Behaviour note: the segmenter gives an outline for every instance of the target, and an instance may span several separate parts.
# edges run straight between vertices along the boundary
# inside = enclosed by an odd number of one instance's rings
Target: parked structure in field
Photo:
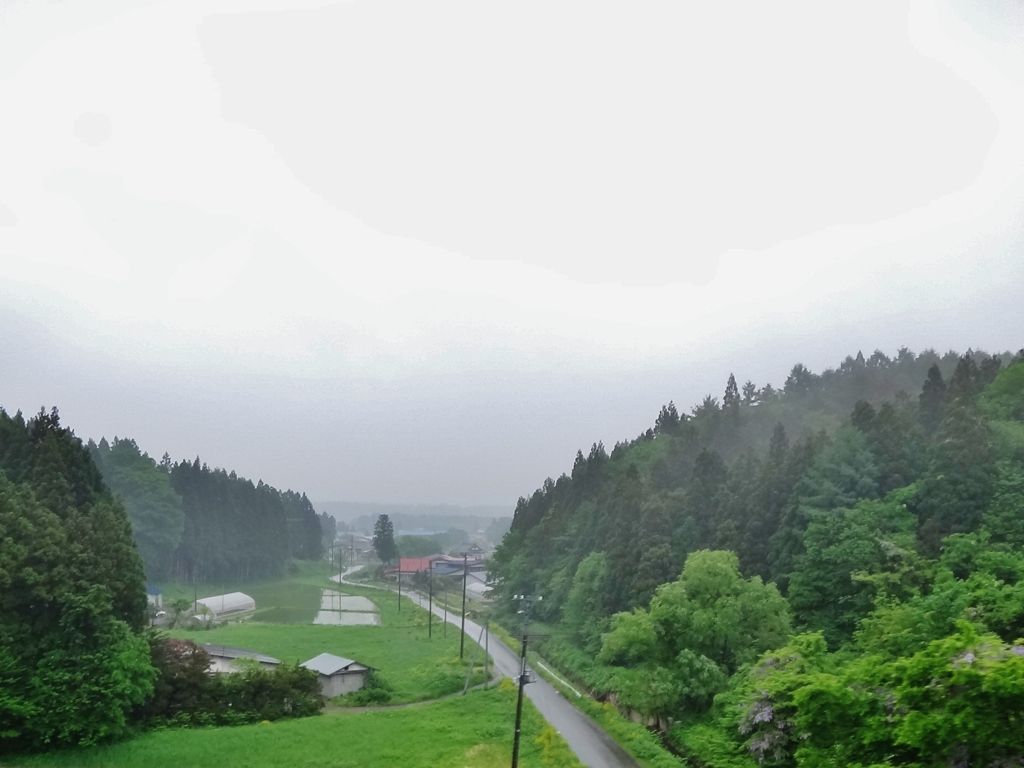
[[[163,606],[162,603],[162,590],[152,585],[146,584],[147,598],[147,603],[160,610]]]
[[[210,659],[210,665],[208,671],[212,673],[234,673],[240,671],[243,666],[238,660],[247,659],[257,662],[261,667],[268,669],[274,669],[280,664],[280,660],[250,650],[214,644],[203,644],[199,646],[206,652]]]
[[[248,615],[255,611],[256,605],[254,599],[245,593],[235,592],[222,595],[197,599],[193,607],[194,614],[198,616],[206,616],[211,620],[221,620],[240,617]]]
[[[373,668],[350,659],[343,658],[327,653],[323,653],[301,664],[302,667],[312,670],[318,674],[322,693],[326,698],[330,698],[360,690],[365,684]]]

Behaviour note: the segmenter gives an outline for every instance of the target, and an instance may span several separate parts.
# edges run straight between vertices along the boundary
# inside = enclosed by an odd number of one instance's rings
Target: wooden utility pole
[[[465,616],[466,594],[466,589],[468,578],[468,555],[464,551],[463,555],[464,561],[464,574],[462,596],[462,611],[461,626],[460,649],[460,662],[463,658],[464,652],[465,628]]]

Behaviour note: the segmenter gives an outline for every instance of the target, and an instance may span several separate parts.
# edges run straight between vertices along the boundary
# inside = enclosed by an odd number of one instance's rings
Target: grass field
[[[503,690],[475,691],[466,696],[407,708],[357,714],[332,712],[318,717],[249,726],[153,732],[116,745],[26,757],[11,761],[11,765],[81,768],[273,768],[280,766],[302,766],[306,768],[373,768],[450,766],[460,768],[499,768],[510,764],[515,706],[515,689],[507,683]],[[549,729],[542,745],[537,742],[544,726],[540,715],[526,702],[519,764],[525,768],[541,768],[545,765],[579,768],[580,764],[567,751],[564,742]]]
[[[170,634],[197,642],[230,645],[257,651],[288,662],[302,662],[325,652],[352,659],[376,668],[381,676],[393,689],[392,703],[411,702],[440,697],[462,689],[467,668],[458,662],[459,631],[448,625],[446,638],[440,620],[435,620],[432,638],[428,638],[427,612],[405,599],[399,613],[396,595],[374,589],[331,584],[327,564],[303,563],[301,572],[282,580],[240,585],[203,585],[209,595],[213,586],[230,591],[241,590],[254,597],[258,610],[253,620],[206,630],[173,629]],[[373,601],[380,611],[381,626],[326,626],[309,624],[319,607],[321,588],[336,588],[346,593],[363,595]],[[176,597],[175,590],[187,589],[187,585],[168,585],[164,593]],[[271,623],[266,616],[285,615],[290,623]],[[293,620],[304,610],[309,619],[303,624]],[[467,642],[466,661],[471,655],[472,644]],[[478,673],[473,681],[482,682],[482,673]],[[482,664],[482,653],[476,663]]]
[[[165,605],[169,605],[171,600],[183,597],[191,602],[196,592],[200,598],[240,591],[250,595],[256,602],[257,610],[253,618],[259,621],[275,623],[311,623],[319,608],[321,589],[330,586],[328,579],[330,569],[327,563],[298,561],[294,565],[295,572],[281,579],[252,582],[220,582],[199,584],[196,589],[191,584],[175,582],[157,584],[163,590]]]

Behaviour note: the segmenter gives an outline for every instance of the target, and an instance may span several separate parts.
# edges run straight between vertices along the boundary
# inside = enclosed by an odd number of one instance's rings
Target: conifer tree
[[[926,433],[931,435],[938,429],[943,417],[943,410],[946,394],[946,386],[941,372],[937,364],[933,364],[928,370],[927,377],[919,397],[919,406],[921,423]]]
[[[950,409],[936,436],[927,473],[921,485],[917,509],[920,522],[919,537],[923,551],[933,555],[939,551],[941,539],[950,534],[974,532],[980,524],[982,515],[994,492],[996,472],[989,429],[973,403],[957,399]]]
[[[740,400],[739,390],[734,375],[730,373],[727,383],[723,399],[723,410],[730,414],[734,414],[738,412]]]
[[[372,542],[375,551],[379,559],[385,564],[389,564],[398,557],[398,549],[394,539],[393,523],[386,514],[380,514],[375,523]]]
[[[680,423],[680,418],[674,402],[670,401],[667,406],[663,406],[655,422],[655,432],[661,434],[671,434],[676,431]]]

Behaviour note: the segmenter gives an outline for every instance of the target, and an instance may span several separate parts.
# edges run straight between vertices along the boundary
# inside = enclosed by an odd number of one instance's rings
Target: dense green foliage
[[[88,447],[93,460],[99,468],[107,485],[122,498],[129,514],[133,535],[145,565],[147,576],[152,579],[166,578],[170,571],[174,552],[180,543],[185,521],[181,499],[171,486],[169,472],[140,450],[135,441],[115,438],[112,445],[102,438],[98,445],[90,440]]]
[[[256,484],[231,472],[210,468],[198,460],[173,463],[167,455],[158,464],[132,440],[115,438],[112,442],[89,443],[89,450],[107,485],[121,497],[131,519],[132,531],[150,580],[162,580],[169,577],[192,580],[247,579],[280,575],[288,557],[311,560],[319,559],[325,550],[323,522],[306,496],[289,490],[282,492],[260,481]]]
[[[52,410],[27,420],[0,411],[0,710],[0,747],[2,751],[53,744],[93,743],[123,735],[129,728],[129,711],[151,693],[155,676],[145,639],[140,635],[146,602],[141,560],[132,541],[127,513],[121,503],[108,491],[88,451]]]
[[[650,431],[608,453],[599,444],[577,457],[572,471],[522,499],[492,565],[500,609],[512,617],[514,593],[544,594],[538,618],[555,628],[540,652],[596,693],[663,726],[675,748],[693,765],[1009,765],[1024,758],[1024,675],[1024,467],[1024,357],[900,352],[896,358],[859,356],[819,375],[797,364],[781,390],[728,380],[722,402],[710,396],[685,416],[671,403],[662,409]]]
[[[191,641],[153,635],[149,638],[153,663],[157,671],[154,692],[136,714],[146,726],[232,725],[293,717],[303,717],[318,714],[324,703],[316,673],[296,665],[283,663],[273,670],[263,669],[255,661],[236,674],[208,674],[209,658],[204,650]]]
[[[178,578],[191,580],[228,579],[244,580],[279,575],[289,557],[317,560],[322,554],[322,532],[319,518],[306,496],[292,491],[282,492],[260,481],[256,483],[221,469],[212,469],[197,459],[175,463],[168,468],[172,487],[181,497],[186,520],[181,542],[173,555],[172,574]]]
[[[470,535],[465,531],[454,527],[444,532],[431,535],[399,535],[394,541],[402,557],[426,557],[432,555],[452,552],[470,540]]]
[[[0,411],[0,708],[0,742],[6,750],[106,741],[128,734],[134,719],[149,717],[157,707],[163,671],[141,632],[147,618],[143,568],[158,576],[248,576],[279,573],[288,557],[318,558],[322,550],[321,522],[305,495],[281,492],[196,463],[156,463],[130,440],[84,444],[60,423],[56,409],[28,419]],[[271,681],[257,671],[206,689],[202,716],[217,722],[273,717],[275,699],[299,714],[302,672],[289,671]]]

